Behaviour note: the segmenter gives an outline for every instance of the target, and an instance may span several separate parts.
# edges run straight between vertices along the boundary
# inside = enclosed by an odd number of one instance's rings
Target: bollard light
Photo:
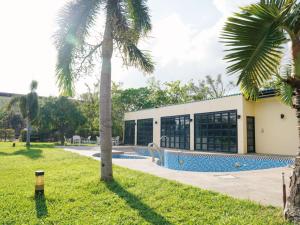
[[[39,171],[35,171],[36,180],[35,189],[35,195],[44,195],[44,171],[40,170]]]

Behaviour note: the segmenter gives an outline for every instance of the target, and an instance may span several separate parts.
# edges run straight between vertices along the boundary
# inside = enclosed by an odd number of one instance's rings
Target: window
[[[162,138],[161,141],[161,147],[173,148],[184,149],[190,149],[190,116],[188,115],[179,115],[181,116],[177,116],[163,117],[161,119],[161,137],[165,136],[168,138]]]
[[[253,117],[247,116],[247,152],[250,153],[255,153],[255,118]]]
[[[137,145],[140,145],[147,146],[148,144],[153,142],[153,119],[143,119],[137,121]]]
[[[194,118],[194,122],[195,128],[194,127],[195,137],[195,150],[206,151],[222,152],[226,152],[237,153],[237,113],[236,109],[231,111],[227,111],[195,114]]]
[[[129,120],[131,121],[125,121],[124,139],[124,144],[129,145],[134,145],[135,143],[135,121],[133,120]]]

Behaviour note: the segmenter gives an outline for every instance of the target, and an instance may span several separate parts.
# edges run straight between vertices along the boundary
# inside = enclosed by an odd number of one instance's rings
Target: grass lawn
[[[114,171],[115,181],[108,183],[98,182],[100,162],[55,148],[50,144],[34,144],[30,150],[26,150],[21,143],[17,143],[17,147],[12,148],[10,143],[0,143],[0,224],[123,224],[240,224],[286,224],[282,217],[281,210],[274,207],[266,207],[247,201],[234,199],[227,196],[170,181],[150,175],[115,166]],[[35,178],[34,171],[42,168],[45,172],[45,199],[34,200],[34,186]]]

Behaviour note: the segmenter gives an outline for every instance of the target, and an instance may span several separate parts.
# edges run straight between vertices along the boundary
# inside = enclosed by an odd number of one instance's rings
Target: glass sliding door
[[[247,152],[250,153],[255,153],[255,118],[253,117],[247,116]]]
[[[129,120],[131,121],[125,121],[124,138],[124,144],[127,145],[134,145],[135,143],[135,121],[133,120]]]
[[[220,152],[224,152],[237,153],[237,110],[233,110],[229,111],[226,111],[194,114],[194,136],[195,150],[205,151]]]
[[[179,115],[177,116],[161,117],[161,137],[163,137],[164,136],[168,138],[162,138],[161,141],[161,147],[173,148],[184,149],[190,149],[190,115]]]
[[[153,142],[153,119],[143,119],[141,120],[137,120],[137,145],[147,146],[148,144]]]

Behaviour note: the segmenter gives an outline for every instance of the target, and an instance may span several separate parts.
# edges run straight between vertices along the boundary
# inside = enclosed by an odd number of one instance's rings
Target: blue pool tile
[[[164,166],[169,169],[189,171],[208,172],[232,172],[252,170],[256,170],[273,168],[280,167],[286,167],[294,163],[294,161],[292,158],[280,157],[269,156],[249,155],[225,155],[203,154],[196,154],[182,152],[170,151],[164,151]],[[151,156],[150,152],[145,148],[137,148],[136,151],[137,154],[145,156]],[[159,158],[158,157],[158,153],[155,153],[155,157]]]

